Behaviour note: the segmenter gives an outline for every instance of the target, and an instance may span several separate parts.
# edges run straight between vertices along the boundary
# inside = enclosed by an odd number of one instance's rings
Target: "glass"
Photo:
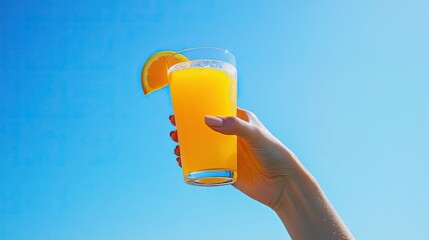
[[[216,132],[207,126],[204,119],[205,115],[220,116],[236,116],[237,104],[237,79],[236,62],[234,56],[227,50],[209,47],[202,47],[183,50],[171,56],[167,59],[168,77],[180,147],[181,162],[185,182],[192,185],[205,186],[217,186],[235,183],[237,176],[237,137],[233,135],[224,135]],[[189,61],[177,63],[177,58],[171,57],[179,53],[186,57]]]

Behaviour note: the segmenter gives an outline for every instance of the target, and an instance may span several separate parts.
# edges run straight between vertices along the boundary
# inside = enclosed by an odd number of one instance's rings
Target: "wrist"
[[[353,239],[352,235],[335,210],[323,192],[320,186],[313,176],[298,161],[296,168],[284,186],[281,193],[281,197],[277,206],[274,210],[280,218],[293,240],[294,239]]]
[[[291,172],[288,177],[285,181],[281,190],[279,200],[277,205],[272,208],[277,214],[287,212],[293,208],[295,204],[304,202],[309,196],[321,191],[319,185],[315,179],[305,167],[298,161],[297,161]]]
[[[293,239],[297,238],[312,239],[316,237],[308,227],[310,225],[307,218],[311,211],[312,210],[308,207],[310,199],[315,199],[321,190],[317,182],[309,172],[300,164],[298,165],[282,189],[281,196],[277,206],[273,209],[279,217],[287,230]]]

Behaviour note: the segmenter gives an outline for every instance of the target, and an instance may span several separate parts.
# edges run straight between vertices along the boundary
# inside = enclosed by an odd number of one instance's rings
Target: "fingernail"
[[[169,118],[170,122],[172,118],[172,115],[170,115]]]
[[[211,116],[205,116],[205,123],[210,126],[214,127],[218,127],[223,126],[223,119],[219,117]]]
[[[171,131],[169,134],[171,138],[172,136],[172,135],[174,132],[175,131]]]

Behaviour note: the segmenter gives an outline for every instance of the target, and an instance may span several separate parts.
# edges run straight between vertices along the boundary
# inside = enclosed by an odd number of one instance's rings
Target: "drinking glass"
[[[237,74],[235,57],[227,50],[211,47],[201,47],[182,50],[167,58],[168,78],[178,136],[183,173],[185,182],[192,185],[205,186],[217,186],[235,183],[237,176],[237,137],[233,135],[224,135],[209,128],[205,123],[205,115],[218,116],[236,116],[237,106]],[[177,54],[181,54],[181,60],[184,56],[189,60],[177,63]]]

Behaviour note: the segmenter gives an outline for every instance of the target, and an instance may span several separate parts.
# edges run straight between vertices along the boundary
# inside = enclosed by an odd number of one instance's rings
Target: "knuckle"
[[[232,125],[238,125],[240,123],[238,118],[236,117],[233,117],[229,118],[229,119]]]
[[[258,119],[256,115],[257,114],[252,113],[254,112],[248,111],[247,114],[248,119]]]
[[[242,109],[242,113],[240,117],[241,118],[246,121],[249,122],[251,122],[258,119],[256,115],[256,114],[251,111],[244,109]]]
[[[224,119],[225,123],[223,123],[227,126],[235,126],[239,124],[239,121],[237,117],[226,117],[228,118]]]

